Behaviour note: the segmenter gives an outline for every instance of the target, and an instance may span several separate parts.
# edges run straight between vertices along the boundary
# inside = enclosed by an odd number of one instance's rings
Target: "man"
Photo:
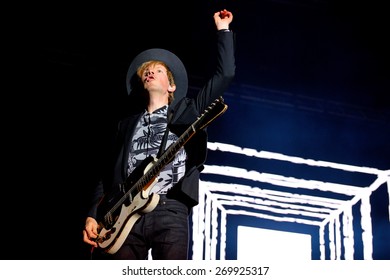
[[[126,81],[129,95],[142,100],[142,110],[122,120],[119,125],[114,151],[114,161],[110,175],[101,180],[92,196],[92,206],[88,212],[83,233],[83,241],[95,248],[93,258],[126,259],[147,259],[150,248],[152,258],[158,260],[177,260],[188,259],[189,219],[190,209],[198,203],[199,177],[206,159],[207,145],[207,136],[206,129],[201,129],[181,146],[179,141],[186,131],[209,106],[220,97],[229,86],[235,75],[234,38],[229,26],[233,19],[233,14],[225,9],[214,13],[214,20],[217,31],[217,63],[215,72],[195,97],[191,98],[187,97],[188,80],[186,70],[180,59],[172,53],[163,49],[149,49],[136,56],[129,67]],[[178,149],[168,154],[167,149],[173,145]],[[166,157],[166,161],[161,162],[156,160]],[[151,174],[142,172],[152,170]]]

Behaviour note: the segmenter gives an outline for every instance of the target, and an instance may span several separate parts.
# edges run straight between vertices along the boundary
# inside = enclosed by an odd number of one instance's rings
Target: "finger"
[[[93,237],[92,239],[88,234],[86,230],[83,230],[83,241],[86,243],[95,247],[99,246],[98,245],[96,241],[95,242]]]

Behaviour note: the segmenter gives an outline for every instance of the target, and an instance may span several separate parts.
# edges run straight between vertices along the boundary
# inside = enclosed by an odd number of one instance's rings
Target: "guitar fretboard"
[[[124,202],[129,200],[132,201],[132,198],[136,195],[142,190],[150,185],[152,181],[156,178],[165,166],[173,159],[176,154],[197,131],[205,127],[225,111],[227,107],[224,103],[222,97],[219,97],[209,106],[207,108],[197,119],[192,125],[188,127],[186,131],[178,138],[176,142],[172,143],[159,159],[155,161],[150,169],[135,183],[131,187],[130,176],[128,177],[125,183],[125,186],[128,190],[122,198],[108,211],[106,215],[111,216],[112,212],[113,213],[121,207]],[[223,106],[219,108],[216,108],[218,104]]]

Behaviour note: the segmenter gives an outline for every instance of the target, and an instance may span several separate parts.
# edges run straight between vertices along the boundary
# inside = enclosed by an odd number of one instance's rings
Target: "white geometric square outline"
[[[252,180],[254,184],[250,186],[206,181],[200,180],[199,204],[193,208],[192,215],[192,253],[192,260],[216,260],[218,255],[220,260],[224,260],[226,256],[226,227],[228,215],[244,215],[277,221],[285,221],[317,226],[319,230],[320,250],[320,259],[325,260],[325,246],[329,248],[331,260],[341,260],[341,246],[344,247],[344,260],[352,260],[354,253],[354,232],[352,223],[353,219],[352,207],[360,202],[361,223],[363,247],[363,258],[371,261],[373,252],[372,239],[370,195],[382,185],[387,183],[387,188],[390,202],[390,170],[381,170],[374,168],[356,166],[289,156],[277,153],[238,147],[230,144],[208,142],[208,149],[216,151],[241,154],[246,156],[292,162],[290,163],[330,168],[353,172],[357,172],[375,175],[375,180],[365,187],[311,180],[265,173],[228,166],[205,165],[204,174],[216,174],[224,176],[230,176]],[[345,194],[352,198],[348,200],[298,194],[293,191],[300,188]],[[255,182],[259,182],[286,187],[292,191],[284,192],[256,187]],[[246,210],[236,210],[226,208],[232,206],[244,206]],[[256,212],[247,209],[264,210],[275,215]],[[289,214],[298,215],[303,218],[288,217]],[[327,235],[329,242],[325,244],[325,235]],[[390,218],[390,203],[388,209]],[[219,244],[219,254],[216,252]]]

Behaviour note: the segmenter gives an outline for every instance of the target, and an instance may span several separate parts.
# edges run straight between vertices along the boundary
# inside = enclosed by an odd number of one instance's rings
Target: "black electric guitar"
[[[99,204],[97,217],[98,225],[98,237],[95,239],[99,247],[108,253],[113,254],[120,248],[134,224],[143,214],[150,212],[156,207],[159,201],[159,195],[154,193],[150,193],[151,188],[157,182],[157,178],[162,169],[173,159],[176,154],[196,132],[208,126],[210,123],[227,110],[227,106],[224,102],[223,98],[220,97],[215,100],[179,138],[164,151],[160,158],[156,158],[151,156],[145,159],[128,177],[121,187],[124,191],[119,195],[113,196],[109,195],[105,195]]]

